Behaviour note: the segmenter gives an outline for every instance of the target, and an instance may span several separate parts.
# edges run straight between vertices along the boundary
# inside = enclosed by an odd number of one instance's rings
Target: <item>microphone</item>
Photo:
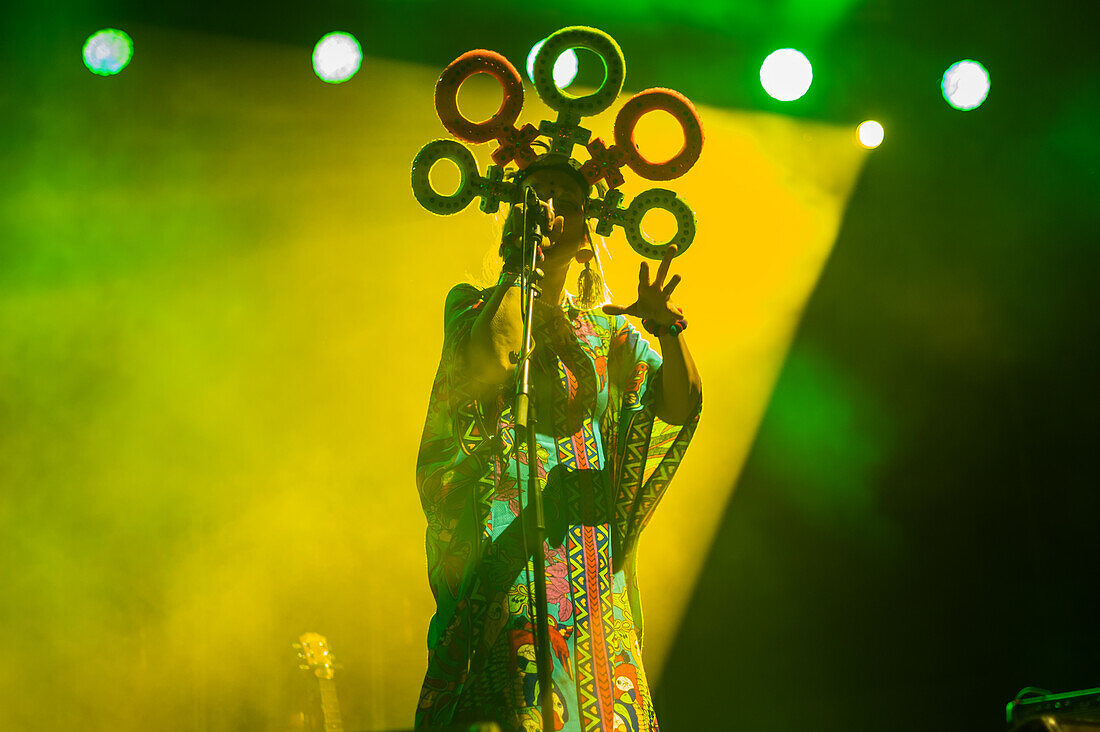
[[[536,266],[544,260],[542,241],[548,237],[553,219],[552,203],[541,201],[532,189],[526,187],[520,207],[514,207],[505,223],[504,238],[501,249],[501,254],[505,261],[505,265],[514,268],[523,266],[522,262],[530,257],[524,255],[525,243],[536,246],[534,254]]]
[[[526,187],[524,201],[525,214],[530,232],[538,232],[543,238],[548,237],[551,230],[551,224],[555,217],[553,209],[552,200],[545,202],[538,198],[534,190]]]

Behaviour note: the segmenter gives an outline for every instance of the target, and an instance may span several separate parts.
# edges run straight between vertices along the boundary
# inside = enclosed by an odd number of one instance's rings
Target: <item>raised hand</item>
[[[518,248],[521,243],[523,212],[524,206],[520,202],[513,205],[506,219],[502,234],[502,244],[504,248],[509,249]],[[542,208],[544,220],[550,223],[550,229],[547,235],[551,243],[555,243],[562,233],[564,228],[564,218],[553,211],[552,202],[538,201]],[[533,227],[536,223],[534,211],[528,215],[528,224]]]
[[[682,318],[682,311],[671,304],[670,296],[682,279],[677,273],[665,285],[665,280],[672,260],[678,251],[675,245],[670,245],[666,250],[655,277],[650,281],[649,266],[647,260],[642,260],[640,268],[637,301],[625,307],[613,304],[603,305],[603,312],[609,315],[627,314],[663,326],[671,325]]]

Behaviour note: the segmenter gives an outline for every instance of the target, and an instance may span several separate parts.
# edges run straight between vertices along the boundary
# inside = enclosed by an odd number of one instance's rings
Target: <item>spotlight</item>
[[[884,138],[884,130],[881,124],[873,120],[868,120],[860,124],[857,129],[857,136],[860,144],[867,148],[874,148],[880,145]]]
[[[83,61],[85,65],[92,73],[103,76],[113,75],[118,73],[127,66],[131,59],[133,51],[132,39],[125,32],[115,29],[103,29],[90,36],[86,41],[83,48]]]
[[[332,32],[323,36],[315,46],[313,54],[313,68],[318,77],[327,83],[342,83],[356,74],[360,67],[362,59],[361,46],[353,35],[343,32]]]
[[[760,69],[760,80],[763,87],[770,96],[781,101],[793,101],[803,96],[809,88],[813,80],[812,66],[804,54],[792,48],[787,48],[774,51],[765,58]]]
[[[957,62],[949,67],[943,76],[941,83],[942,93],[945,99],[953,108],[964,111],[975,109],[983,103],[987,96],[990,88],[989,74],[981,63],[969,59]]]
[[[578,66],[578,59],[574,50],[571,48],[564,51],[556,60],[554,64],[553,75],[555,83],[560,89],[567,88],[574,80],[577,74]],[[528,77],[533,83],[534,64],[535,58],[539,50],[545,42],[545,38],[533,46],[528,55],[526,69],[528,73]]]

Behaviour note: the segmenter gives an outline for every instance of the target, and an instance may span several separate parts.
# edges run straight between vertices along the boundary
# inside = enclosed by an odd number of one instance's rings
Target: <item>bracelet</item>
[[[680,333],[687,329],[688,322],[682,318],[672,324],[667,326],[663,326],[655,324],[648,320],[642,319],[642,325],[645,330],[655,336],[660,337],[667,334],[675,337]]]
[[[523,276],[521,272],[513,272],[506,269],[501,272],[501,273],[495,286],[500,287],[506,280],[511,279],[511,281],[508,285],[509,288],[513,287],[522,289]]]
[[[504,270],[498,279],[496,287],[498,287],[504,282],[506,278],[513,277],[514,278],[507,288],[518,288],[523,290],[523,278],[521,274]],[[541,296],[541,290],[536,283],[532,285],[535,291],[535,297],[538,298]]]

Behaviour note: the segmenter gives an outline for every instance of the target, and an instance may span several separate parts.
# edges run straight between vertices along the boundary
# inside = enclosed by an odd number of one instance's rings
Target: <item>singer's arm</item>
[[[662,354],[661,389],[656,402],[656,415],[668,424],[683,425],[701,403],[701,379],[682,333],[677,336],[666,334],[659,337]],[[610,315],[627,314],[643,320],[650,320],[663,328],[681,319],[682,311],[670,303],[670,297],[682,278],[677,274],[664,283],[672,261],[678,252],[675,244],[667,246],[655,276],[651,278],[648,262],[640,262],[638,299],[627,307],[611,304],[603,306],[603,311]]]
[[[515,369],[511,354],[520,354],[522,347],[523,326],[520,309],[521,299],[521,288],[511,286],[518,275],[505,273],[503,277],[472,326],[466,353],[469,375],[475,381],[489,385],[501,384]]]
[[[664,422],[675,425],[683,425],[691,416],[700,403],[702,389],[701,378],[690,353],[685,338],[685,333],[677,336],[663,335],[659,339],[662,356],[662,366],[661,393],[657,401],[656,414]]]
[[[501,384],[515,371],[517,357],[522,353],[523,323],[521,311],[522,289],[512,286],[518,276],[505,271],[488,301],[472,327],[466,355],[470,378],[488,387]],[[519,265],[512,260],[519,257],[519,234],[528,218],[524,216],[524,205],[515,204],[505,225],[504,239],[507,258],[514,264],[506,269],[515,269]],[[553,220],[553,225],[546,232],[551,240],[555,240],[563,233],[564,219],[554,216],[552,204],[532,198],[541,205],[544,225]]]

